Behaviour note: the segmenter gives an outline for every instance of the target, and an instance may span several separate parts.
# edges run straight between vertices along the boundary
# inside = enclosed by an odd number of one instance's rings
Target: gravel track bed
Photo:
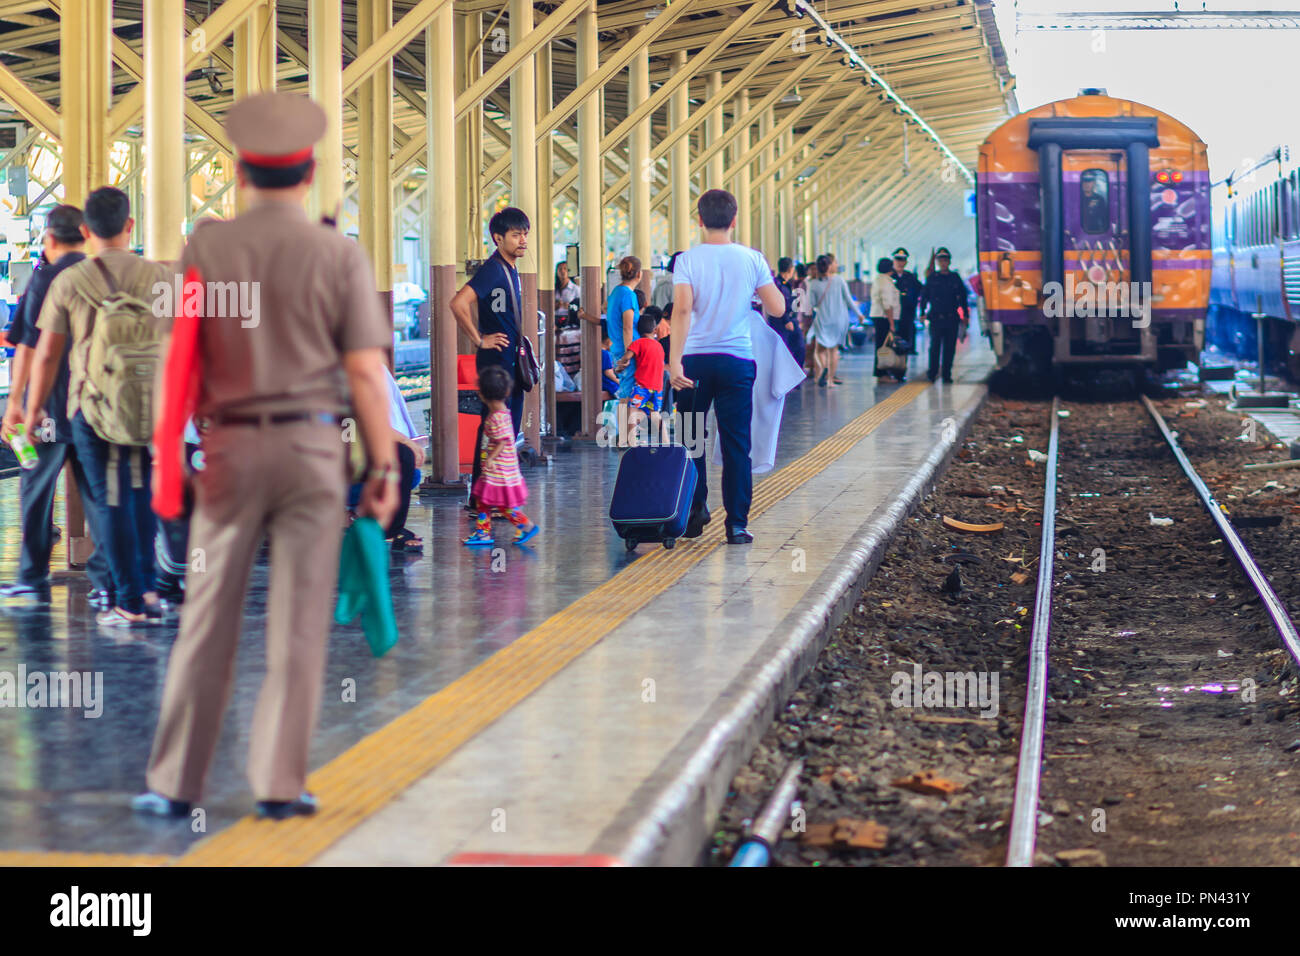
[[[1051,676],[1037,865],[1295,864],[1300,858],[1300,746],[1294,675],[1278,638],[1149,418],[1138,403],[1064,403]],[[1047,450],[1050,403],[991,399],[946,475],[896,535],[880,568],[809,674],[734,779],[709,852],[714,864],[725,864],[790,760],[804,757],[800,810],[775,853],[775,865],[1001,865],[1013,796],[1041,520],[1043,469],[1029,453]],[[1158,402],[1197,468],[1235,514],[1284,514],[1281,527],[1242,531],[1286,603],[1300,609],[1300,562],[1292,553],[1294,523],[1300,519],[1300,470],[1240,475],[1241,463],[1287,457],[1261,427],[1253,443],[1240,442],[1242,414],[1224,411],[1224,399],[1195,393]],[[953,698],[953,674],[983,677],[983,703]],[[976,534],[946,526],[944,516],[973,524],[1004,523],[1000,531]],[[948,694],[926,695],[910,687],[919,673],[924,688],[948,677]],[[906,777],[929,773],[938,780],[906,786]]]

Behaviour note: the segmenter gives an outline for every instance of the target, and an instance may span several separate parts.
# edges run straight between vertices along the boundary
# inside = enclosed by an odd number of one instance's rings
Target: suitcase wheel
[[[663,539],[663,547],[668,550],[672,550],[675,546],[675,539],[671,538]]]
[[[633,539],[629,538],[624,540],[626,550],[630,552],[635,550],[637,546],[637,542]]]

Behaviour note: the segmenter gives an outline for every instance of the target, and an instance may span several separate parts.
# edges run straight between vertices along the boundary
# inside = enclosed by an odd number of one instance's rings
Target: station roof
[[[707,74],[720,71],[724,85],[746,71],[750,109],[770,96],[777,126],[795,115],[791,130],[796,144],[811,131],[812,153],[797,174],[806,179],[824,170],[818,190],[844,191],[855,180],[863,189],[844,198],[861,213],[863,230],[885,221],[896,227],[912,212],[914,195],[928,192],[921,179],[932,176],[934,188],[968,188],[980,142],[1015,109],[1012,79],[988,0],[950,0],[924,4],[911,0],[754,0],[677,0],[666,5],[639,0],[599,0],[598,9],[602,64],[663,16],[649,47],[651,90],[680,77],[672,55],[685,52],[692,110],[707,101]],[[58,108],[60,70],[58,7],[71,0],[0,0],[0,63],[53,109]],[[394,58],[394,148],[409,175],[423,176],[423,153],[407,142],[423,138],[424,34],[421,29]],[[229,38],[186,81],[192,130],[223,145],[219,121],[233,96],[234,55]],[[308,0],[277,0],[278,88],[307,90]],[[136,87],[142,43],[142,2],[114,0],[114,103]],[[485,95],[484,186],[509,181],[509,83],[504,83]],[[453,0],[456,14],[479,14],[487,36],[482,48],[485,71],[504,54],[491,41],[495,30],[509,30],[508,0]],[[554,33],[552,42],[554,102],[560,102],[576,86],[575,23],[570,21]],[[606,137],[628,115],[627,75],[615,73],[603,90]],[[575,116],[569,115],[555,128],[556,174],[563,183],[577,155]],[[625,205],[626,165],[619,142],[606,152],[606,201]],[[235,1],[186,0],[188,30]],[[344,62],[356,57],[356,2],[344,0]],[[344,148],[356,149],[356,111],[344,104]],[[652,116],[652,144],[669,134],[666,105]],[[418,5],[416,0],[392,0],[394,22]],[[540,23],[563,4],[535,3],[534,23]],[[139,118],[115,124],[114,135],[133,135]],[[728,130],[736,116],[735,98],[725,108]],[[667,184],[667,161],[656,167],[660,187]],[[891,205],[887,196],[895,189],[911,197]],[[873,184],[887,193],[885,203],[875,202]]]

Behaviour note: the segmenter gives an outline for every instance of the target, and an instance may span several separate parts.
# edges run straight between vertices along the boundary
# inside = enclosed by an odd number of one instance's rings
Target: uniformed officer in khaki
[[[314,168],[312,145],[325,133],[326,117],[320,106],[301,96],[268,92],[240,100],[229,109],[225,128],[239,152],[238,185],[251,196],[247,210],[233,220],[196,226],[182,257],[180,274],[195,266],[208,291],[217,283],[255,283],[234,288],[259,305],[255,316],[204,314],[199,325],[200,384],[197,413],[206,464],[197,477],[189,547],[203,556],[203,570],[190,569],[180,631],[169,661],[163,700],[147,774],[148,791],[133,800],[135,810],[167,816],[185,815],[200,797],[229,696],[249,574],[263,536],[270,538],[270,575],[266,629],[266,673],[253,715],[247,771],[259,815],[276,819],[316,812],[316,799],[304,791],[310,741],[317,721],[337,576],[346,483],[347,434],[340,426],[349,392],[370,468],[358,510],[387,526],[397,502],[397,458],[388,421],[384,350],[391,345],[391,323],[381,309],[370,264],[358,246],[326,225],[309,220],[304,207]]]

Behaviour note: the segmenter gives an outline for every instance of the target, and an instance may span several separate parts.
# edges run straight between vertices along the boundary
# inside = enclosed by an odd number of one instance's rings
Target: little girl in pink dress
[[[479,372],[479,393],[489,411],[483,428],[487,450],[479,477],[471,490],[479,509],[476,521],[476,530],[462,542],[470,546],[495,544],[491,524],[491,513],[507,518],[517,529],[513,543],[523,544],[541,531],[521,510],[527,498],[527,488],[519,468],[513,424],[506,400],[513,388],[511,377],[503,367],[492,365]]]

